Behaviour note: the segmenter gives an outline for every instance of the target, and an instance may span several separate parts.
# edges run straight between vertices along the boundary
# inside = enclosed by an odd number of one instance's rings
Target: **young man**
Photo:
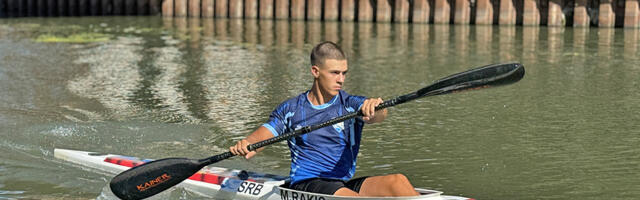
[[[249,152],[246,147],[250,144],[274,137],[301,127],[322,123],[336,117],[361,109],[365,115],[361,118],[348,120],[334,125],[322,128],[292,139],[288,140],[292,160],[290,175],[292,189],[325,194],[332,194],[342,196],[414,196],[418,194],[405,176],[400,174],[365,177],[351,179],[355,173],[356,159],[359,149],[362,129],[365,123],[374,123],[383,121],[387,115],[387,109],[375,111],[375,107],[384,101],[379,98],[367,98],[360,96],[351,96],[342,90],[348,69],[346,57],[342,50],[335,44],[331,42],[323,42],[315,46],[311,53],[311,72],[314,78],[313,85],[310,90],[283,102],[272,113],[268,121],[251,134],[229,149],[236,155],[241,155],[248,159],[254,156],[256,152]]]

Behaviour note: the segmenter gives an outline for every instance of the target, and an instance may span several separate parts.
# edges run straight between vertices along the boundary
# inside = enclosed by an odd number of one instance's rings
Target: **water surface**
[[[639,46],[640,31],[631,29],[582,29],[539,27],[458,26],[293,21],[166,19],[156,17],[38,18],[0,19],[0,199],[109,199],[104,191],[111,176],[77,167],[52,158],[54,147],[105,152],[149,158],[180,157],[200,158],[220,153],[263,123],[273,108],[285,99],[305,91],[311,86],[308,55],[313,45],[325,40],[335,41],[344,48],[349,57],[350,70],[345,89],[350,93],[387,99],[417,90],[440,78],[471,68],[499,62],[518,61],[526,66],[526,77],[519,83],[505,87],[426,98],[391,108],[389,117],[384,123],[365,126],[356,177],[403,172],[414,185],[478,199],[632,199],[640,196],[640,153],[639,146],[640,74]],[[251,160],[231,159],[220,162],[215,166],[227,167],[286,175],[289,169],[289,153],[285,143],[270,146],[259,156]],[[178,190],[163,198],[202,198],[186,191]],[[42,42],[42,35],[64,39],[68,42]],[[92,40],[92,36],[107,37],[108,41]]]

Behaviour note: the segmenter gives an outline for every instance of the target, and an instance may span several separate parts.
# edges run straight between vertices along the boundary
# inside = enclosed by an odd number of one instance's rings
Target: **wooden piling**
[[[470,0],[456,0],[455,3],[455,10],[454,23],[457,24],[469,24],[470,22],[471,8],[471,4]]]
[[[18,0],[17,3],[17,14],[19,17],[23,17],[27,16],[27,8],[26,3],[28,3],[24,0]]]
[[[214,17],[214,0],[201,0],[201,16],[204,18],[210,18]]]
[[[102,0],[101,2],[100,0],[101,10],[100,14],[104,16],[112,14],[111,11],[111,1],[106,1]],[[60,13],[62,17],[64,15],[61,10]],[[58,2],[65,1],[63,0],[58,0]]]
[[[412,21],[414,23],[429,23],[431,5],[429,0],[414,0],[413,12]]]
[[[539,26],[542,22],[549,26],[566,26],[566,20],[574,20],[570,23],[577,27],[589,27],[591,20],[587,11],[592,0],[575,0],[573,19],[566,19],[562,7],[570,0],[406,0],[0,0],[0,17],[47,16],[126,15],[148,15],[161,14],[168,17],[200,17],[281,19],[337,21],[335,20],[368,22],[425,23],[448,24],[452,21],[456,24],[470,24],[473,17],[478,25],[487,24],[514,25],[518,23],[527,26]],[[619,26],[640,28],[640,0],[598,0],[598,27],[612,27]],[[472,11],[471,4],[475,1],[475,16],[471,17]],[[494,10],[499,12],[494,16]]]
[[[37,15],[36,6],[36,0],[28,0],[27,3],[27,15],[25,16],[35,16]],[[2,14],[1,13],[4,12],[2,9],[3,6],[1,5],[0,6],[0,18]],[[4,3],[0,2],[0,4],[2,4]]]
[[[590,24],[590,17],[587,11],[588,5],[588,0],[575,0],[574,16],[573,21],[573,26],[576,27],[588,27]]]
[[[37,0],[36,3],[37,8],[36,9],[36,15],[39,16],[46,16],[47,12],[46,7],[46,1],[44,0]],[[7,16],[6,13],[5,16]],[[6,10],[6,7],[5,8]]]
[[[308,3],[307,8],[307,20],[321,20],[322,14],[322,0],[308,0],[307,3]]]
[[[374,8],[370,1],[368,0],[358,0],[358,18],[357,20],[361,22],[369,22],[373,21],[373,16]]]
[[[0,18],[7,17],[6,5],[4,4],[7,2],[3,1],[0,1]]]
[[[355,0],[341,0],[340,3],[340,9],[341,11],[340,16],[340,20],[343,21],[354,21],[355,19]]]
[[[515,25],[516,23],[516,10],[515,6],[512,1],[513,0],[500,0],[500,4],[499,23],[501,25]]]
[[[149,0],[138,0],[137,3],[137,14],[138,16],[143,15],[148,15],[149,11]],[[189,0],[192,1],[200,1],[198,0]]]
[[[201,1],[199,0],[188,0],[188,12],[187,12],[189,17],[196,18],[200,18],[201,5]]]
[[[113,0],[112,3],[112,14],[115,15],[123,15],[124,4],[124,0]]]
[[[339,19],[339,1],[337,0],[324,0],[324,20],[327,21],[334,21]]]
[[[58,0],[56,7],[57,5],[58,15],[61,16],[68,16],[66,2],[68,0]],[[24,0],[20,0],[22,1]]]
[[[476,15],[475,22],[476,24],[485,25],[489,25],[493,24],[493,5],[491,1],[489,0],[477,0],[476,3]]]
[[[165,17],[173,17],[174,15],[174,0],[163,0],[162,3],[162,16]]]
[[[613,10],[613,0],[600,0],[599,10],[598,25],[600,27],[614,27],[615,23],[615,13]]]
[[[395,0],[394,13],[394,17],[393,21],[395,22],[402,23],[408,23],[409,21],[410,8],[410,4],[409,0]]]
[[[562,14],[562,9],[561,4],[562,6],[562,0],[549,0],[548,15],[548,21],[547,25],[550,26],[565,26],[565,17],[563,13]]]
[[[450,20],[450,11],[451,7],[448,0],[435,0],[434,22],[434,23],[439,24],[449,24]]]
[[[125,14],[128,15],[135,15],[136,9],[136,5],[135,7],[136,1],[132,0],[125,0]]]
[[[24,0],[16,0],[13,5],[14,5],[14,12],[17,18],[18,17],[24,17],[26,12],[26,5]]]
[[[640,28],[640,11],[639,4],[638,0],[627,0],[625,3],[625,8],[624,27],[633,28]],[[627,35],[625,32],[625,39]]]
[[[538,26],[540,23],[540,11],[538,8],[539,4],[539,0],[524,0],[524,6],[523,21],[523,25],[528,26],[528,25],[533,26]]]
[[[274,6],[273,8],[274,2],[274,0],[260,0],[258,6],[259,4],[259,18],[264,19],[272,19],[274,15],[273,12]]]
[[[7,15],[6,13],[7,17],[16,17],[15,14],[14,8],[15,8],[14,4],[15,4],[14,0],[5,0],[6,6],[6,10],[5,8]]]
[[[298,20],[304,20],[305,18],[305,0],[291,0],[291,19]]]
[[[57,11],[56,1],[54,0],[48,0],[47,3],[48,16],[49,16],[53,17],[58,16]],[[91,2],[98,1],[96,0],[92,0]],[[97,5],[93,7],[97,8]]]
[[[228,14],[229,18],[242,18],[243,16],[243,1],[235,0],[233,0],[228,2],[229,4],[229,12]]]
[[[275,0],[275,18],[278,19],[288,19],[289,17],[289,0]]]
[[[81,16],[85,16],[90,14],[90,12],[88,12],[88,7],[89,5],[87,1],[85,0],[79,0],[78,3],[78,14]],[[45,1],[43,0],[42,0],[40,1]],[[40,16],[45,16],[43,15],[42,15]],[[43,7],[44,9],[44,6]]]
[[[228,16],[228,11],[227,13],[228,5],[228,0],[216,0],[215,3],[215,11],[214,16],[218,18],[227,18]]]
[[[245,7],[244,8],[244,18],[247,19],[253,19],[257,18],[258,14],[258,7],[257,0],[244,0]]]
[[[388,0],[378,0],[376,6],[376,22],[391,22],[392,18],[392,6]]]
[[[187,0],[174,0],[174,16],[179,17],[186,17],[187,15]]]
[[[157,15],[161,14],[161,9],[160,2],[164,0],[149,0],[149,14],[154,16]]]

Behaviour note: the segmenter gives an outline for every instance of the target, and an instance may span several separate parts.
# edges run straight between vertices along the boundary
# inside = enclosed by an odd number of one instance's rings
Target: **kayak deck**
[[[418,199],[441,200],[445,199],[450,200],[467,200],[468,198],[453,196],[445,196],[439,191],[415,188],[422,195],[413,197],[387,197],[383,198],[377,197],[342,197],[297,191],[286,188],[280,186],[284,184],[288,181],[288,177],[284,176],[231,169],[209,166],[207,166],[178,185],[177,186],[204,196],[219,199],[251,199],[296,200],[323,200],[334,199],[338,200],[355,199]],[[142,159],[134,157],[110,154],[62,149],[54,149],[54,157],[63,160],[85,167],[113,174],[117,174],[130,168],[152,161],[151,159]]]

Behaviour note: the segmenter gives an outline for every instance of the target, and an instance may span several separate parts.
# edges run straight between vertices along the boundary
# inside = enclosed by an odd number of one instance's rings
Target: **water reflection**
[[[554,63],[558,62],[560,58],[562,58],[564,50],[564,42],[565,42],[564,38],[565,28],[563,27],[549,27],[547,32],[548,36],[547,35],[548,42],[547,46],[549,53],[548,51],[548,56],[549,62]]]
[[[631,59],[636,60],[638,59],[637,54],[638,44],[640,35],[638,30],[636,29],[625,29],[624,32],[624,53],[625,59]]]
[[[102,105],[111,110],[114,118],[121,118],[134,115],[129,97],[135,96],[132,94],[140,85],[142,78],[138,72],[138,65],[142,58],[140,53],[144,41],[142,38],[132,37],[119,37],[108,43],[99,45],[79,52],[80,57],[75,63],[88,65],[89,69],[87,74],[69,81],[68,86],[70,90],[79,96],[100,101]]]
[[[598,40],[597,45],[598,43],[598,56],[602,59],[612,59],[612,51],[611,46],[615,45],[614,43],[614,39],[615,29],[609,28],[605,28],[607,29],[599,29],[597,30]]]
[[[595,50],[600,61],[615,59],[620,50],[613,47],[622,44],[622,54],[625,59],[637,60],[638,34],[636,30],[597,29],[594,36],[588,29],[566,29],[562,27],[528,27],[457,26],[413,24],[363,23],[348,23],[309,21],[200,19],[196,18],[162,18],[161,24],[169,33],[156,39],[162,41],[160,45],[154,43],[152,38],[123,37],[88,49],[76,63],[92,65],[88,75],[69,82],[71,90],[85,97],[100,99],[103,104],[117,113],[131,114],[129,107],[140,105],[147,108],[168,111],[189,121],[198,120],[228,121],[238,123],[226,126],[236,128],[250,121],[234,121],[235,115],[225,107],[247,107],[273,106],[262,104],[250,94],[227,94],[251,90],[261,92],[261,86],[269,79],[248,74],[260,74],[267,70],[271,71],[274,65],[295,65],[302,68],[292,75],[297,80],[304,82],[306,55],[310,47],[317,42],[327,40],[338,42],[356,62],[352,67],[366,74],[354,75],[355,82],[364,81],[384,76],[359,66],[381,65],[385,63],[381,56],[401,57],[405,55],[415,55],[406,62],[415,63],[450,63],[451,56],[455,57],[452,65],[462,68],[471,66],[475,63],[490,63],[502,61],[523,60],[532,64],[561,62],[569,57],[572,63],[588,63],[587,54]],[[292,47],[296,53],[284,51],[266,53],[263,48],[273,47]],[[203,99],[210,103],[207,107],[194,107],[190,99]],[[585,77],[586,69],[574,67],[570,73],[580,77]],[[298,55],[294,64],[287,64],[287,56]],[[141,47],[148,43],[153,48],[149,51],[142,51]],[[115,75],[105,75],[105,69],[112,67]],[[199,92],[193,93],[194,83],[200,83]],[[367,89],[355,84],[351,88],[358,91]],[[95,53],[96,49],[107,49],[113,52]],[[234,84],[219,82],[220,78],[227,81],[239,81]],[[203,73],[198,80],[189,74]],[[226,93],[222,96],[212,95],[211,91]],[[597,40],[597,47],[590,46],[590,40]],[[283,89],[288,92],[295,88],[306,88],[299,86]],[[560,69],[544,69],[558,74]],[[232,103],[251,98],[244,104]],[[392,63],[385,66],[399,66],[403,63]],[[415,69],[430,74],[425,71],[427,67]],[[204,93],[198,98],[192,96],[197,93]],[[224,102],[222,107],[214,107],[220,102]],[[232,86],[243,85],[244,90]],[[114,56],[123,58],[113,60]],[[567,41],[568,33],[572,38]]]
[[[537,45],[539,38],[540,27],[536,26],[523,26],[522,29],[522,35],[523,33],[522,40],[522,49],[523,53],[522,55],[524,60],[535,60],[535,58],[537,54],[538,47]]]

